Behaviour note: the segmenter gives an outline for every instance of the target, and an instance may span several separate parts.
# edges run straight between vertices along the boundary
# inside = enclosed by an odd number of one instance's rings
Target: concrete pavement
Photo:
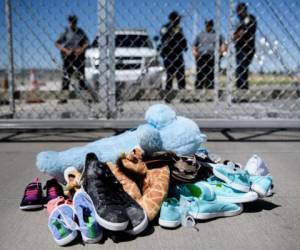
[[[245,205],[244,212],[239,216],[228,218],[223,218],[197,223],[198,230],[191,228],[179,228],[175,230],[169,230],[163,229],[156,225],[152,226],[142,235],[134,239],[120,235],[116,239],[118,243],[113,242],[112,237],[106,237],[100,244],[82,246],[78,241],[71,245],[72,249],[116,249],[120,250],[139,249],[224,249],[228,250],[239,249],[300,249],[300,132],[282,132],[256,137],[247,132],[239,132],[232,136],[237,138],[250,137],[250,141],[242,141],[230,142],[218,133],[208,133],[208,137],[213,140],[206,143],[207,148],[212,152],[219,154],[224,159],[230,159],[244,164],[252,154],[257,153],[263,158],[269,167],[274,178],[275,190],[275,196]],[[46,210],[31,212],[26,212],[19,210],[19,203],[25,187],[35,176],[39,176],[44,182],[48,177],[40,173],[35,167],[35,158],[37,153],[44,150],[62,150],[71,147],[85,144],[85,142],[36,142],[32,142],[0,142],[0,191],[0,249],[60,249],[54,241],[47,227],[47,215]]]

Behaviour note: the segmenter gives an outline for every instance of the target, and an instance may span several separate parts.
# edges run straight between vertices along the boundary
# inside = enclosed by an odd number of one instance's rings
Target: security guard
[[[162,27],[160,32],[161,38],[161,55],[163,59],[167,75],[166,86],[167,91],[172,89],[172,81],[174,77],[176,77],[179,90],[180,89],[184,89],[186,84],[185,79],[185,70],[183,54],[184,51],[187,51],[187,42],[183,34],[182,29],[180,25],[181,16],[175,11],[174,11],[169,14],[168,19],[169,17],[169,22]]]
[[[239,3],[236,8],[236,11],[240,21],[234,34],[235,47],[236,51],[236,62],[237,66],[236,71],[236,84],[237,88],[242,89],[248,89],[248,69],[251,63],[255,53],[255,36],[257,24],[254,16],[248,13],[247,9],[247,5],[244,3]]]
[[[87,37],[84,31],[77,26],[77,18],[74,14],[68,17],[69,25],[56,41],[55,46],[60,50],[63,62],[63,69],[62,90],[69,90],[70,79],[73,73],[75,72],[79,74],[79,84],[82,89],[86,89],[84,74],[84,69],[85,65],[84,61],[85,57],[85,51],[88,46],[89,42]],[[67,100],[63,99],[58,102],[61,103],[67,103]]]

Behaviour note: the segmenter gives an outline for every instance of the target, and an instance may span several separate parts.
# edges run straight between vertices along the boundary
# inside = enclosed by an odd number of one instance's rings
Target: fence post
[[[99,87],[100,85],[99,93],[101,102],[104,104],[106,112],[106,118],[108,119],[115,115],[116,110],[115,91],[115,68],[114,29],[114,0],[98,0],[98,37],[99,59]]]
[[[115,6],[115,0],[108,0],[107,6],[108,18],[108,41],[109,59],[108,57],[109,69],[108,90],[107,101],[108,113],[107,118],[115,118],[117,110],[116,94],[115,75],[115,30],[114,26],[115,26],[114,22],[115,22],[114,16]]]
[[[5,0],[5,5],[6,25],[7,44],[8,54],[8,74],[9,94],[10,106],[10,110],[12,114],[13,118],[15,114],[15,102],[14,97],[15,85],[14,64],[13,43],[12,23],[11,8],[11,1],[9,0]]]
[[[216,35],[215,39],[214,58],[214,83],[215,97],[214,99],[216,103],[219,101],[219,97],[218,99],[219,93],[219,59],[220,49],[219,51],[220,45],[220,30],[221,6],[221,0],[215,0],[215,6],[216,10],[215,19],[215,29]]]
[[[226,97],[227,105],[230,106],[232,102],[232,94],[233,84],[234,76],[233,78],[234,72],[234,68],[233,70],[234,62],[234,53],[233,28],[234,18],[233,14],[234,6],[234,0],[229,0],[229,8],[228,27],[229,36],[228,47],[227,67],[226,70],[227,79],[226,90]]]

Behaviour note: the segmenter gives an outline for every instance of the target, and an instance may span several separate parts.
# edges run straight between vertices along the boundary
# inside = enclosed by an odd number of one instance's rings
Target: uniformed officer
[[[163,59],[167,75],[166,85],[166,89],[168,90],[172,89],[172,81],[174,77],[176,77],[179,90],[180,89],[184,89],[186,84],[185,79],[185,70],[183,54],[184,51],[187,51],[187,42],[183,34],[180,24],[181,17],[176,11],[172,11],[168,17],[170,21],[161,28],[161,55]]]
[[[236,8],[236,11],[240,21],[234,34],[235,47],[236,51],[236,62],[237,66],[236,71],[236,84],[237,88],[242,89],[248,89],[248,69],[251,62],[255,53],[255,36],[257,24],[254,16],[248,13],[247,9],[247,5],[244,3],[239,3]]]
[[[85,51],[88,46],[89,42],[87,37],[85,33],[81,28],[77,27],[77,18],[75,15],[71,15],[68,17],[69,25],[63,33],[62,32],[54,45],[60,50],[63,62],[63,71],[62,86],[62,90],[69,90],[70,79],[73,73],[79,74],[79,85],[81,89],[86,89],[85,79],[84,74],[84,70],[85,62],[84,64],[85,55]],[[65,99],[61,99],[58,103],[65,103],[68,101]]]

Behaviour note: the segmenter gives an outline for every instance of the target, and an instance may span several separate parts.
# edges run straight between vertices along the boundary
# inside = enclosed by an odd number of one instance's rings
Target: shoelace
[[[193,228],[198,231],[200,230],[196,227],[196,223],[194,218],[189,214],[188,209],[188,208],[190,204],[188,201],[184,200],[181,199],[180,201],[181,219],[181,225],[184,227]]]

